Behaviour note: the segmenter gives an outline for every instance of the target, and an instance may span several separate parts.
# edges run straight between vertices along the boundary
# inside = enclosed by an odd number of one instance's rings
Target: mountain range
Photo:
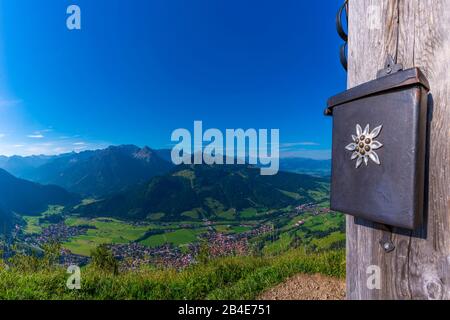
[[[14,176],[0,168],[0,227],[5,228],[10,226],[15,213],[22,215],[30,215],[37,214],[46,210],[49,205],[55,205],[72,206],[76,204],[81,200],[79,196],[68,192],[59,186],[49,185],[43,185],[14,177]]]
[[[168,174],[152,178],[146,183],[137,186],[129,190],[87,205],[78,207],[74,212],[90,216],[107,215],[117,217],[137,220],[151,218],[167,220],[180,220],[188,218],[220,218],[224,215],[237,217],[237,213],[251,208],[257,210],[279,209],[284,207],[313,201],[312,192],[327,192],[325,185],[329,183],[327,179],[293,173],[281,172],[273,176],[261,176],[258,168],[241,165],[230,166],[184,165]]]
[[[60,186],[71,192],[77,193],[85,197],[102,197],[123,191],[137,184],[145,182],[157,175],[162,175],[172,170],[173,166],[170,156],[171,150],[167,149],[154,150],[148,147],[140,148],[134,145],[122,145],[118,146],[111,146],[105,149],[86,151],[78,153],[73,152],[54,156],[39,155],[26,157],[16,156],[8,157],[0,156],[0,168],[1,168],[18,177],[43,184],[52,184]],[[321,176],[330,176],[330,160],[317,160],[301,158],[281,158],[280,163],[280,170],[284,171]]]
[[[293,172],[280,172],[274,176],[261,176],[258,168],[244,165],[208,166],[209,165],[175,166],[170,162],[170,150],[154,150],[147,147],[140,148],[133,145],[109,146],[105,149],[63,154],[55,156],[0,157],[0,188],[0,224],[9,224],[14,213],[30,215],[45,210],[48,205],[63,205],[69,208],[78,203],[83,198],[96,198],[95,202],[77,207],[77,213],[93,216],[107,215],[128,219],[152,219],[173,220],[191,218],[209,218],[238,217],[240,212],[250,209],[258,210],[275,209],[306,202],[313,201],[311,193],[324,194],[328,192],[325,187],[328,183],[329,161],[294,158],[280,159],[281,170],[288,170]],[[297,174],[305,172],[309,175]]]
[[[147,181],[153,176],[166,173],[173,167],[172,163],[159,157],[155,151],[147,147],[142,148],[132,145],[123,145],[119,146],[111,146],[105,149],[75,153],[76,152],[53,156],[12,157],[0,160],[0,167],[19,177],[32,181],[44,184],[52,184],[60,186],[71,192],[79,194],[85,197],[100,197],[122,191],[131,186]]]
[[[24,178],[31,174],[39,167],[57,157],[54,156],[37,155],[24,157],[20,156],[13,156],[9,157],[5,156],[0,156],[0,168],[1,168],[18,177]]]

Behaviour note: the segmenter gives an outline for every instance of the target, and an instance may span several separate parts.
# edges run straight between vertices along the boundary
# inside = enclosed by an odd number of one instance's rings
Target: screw
[[[390,241],[388,241],[383,243],[383,249],[384,249],[386,253],[388,253],[394,250],[395,248],[394,244]]]

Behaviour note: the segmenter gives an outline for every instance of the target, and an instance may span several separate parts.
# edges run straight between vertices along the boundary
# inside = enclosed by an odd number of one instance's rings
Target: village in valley
[[[25,222],[16,225],[13,233],[14,243],[21,243],[20,249],[39,252],[46,243],[57,242],[61,244],[60,264],[65,265],[86,265],[90,260],[90,251],[99,245],[105,244],[120,263],[122,269],[136,270],[145,265],[151,265],[164,267],[183,268],[196,262],[203,249],[207,250],[208,258],[232,255],[268,254],[288,249],[292,246],[317,244],[322,237],[324,243],[330,242],[329,236],[335,238],[336,242],[342,241],[344,235],[336,237],[336,233],[341,232],[343,220],[340,214],[332,212],[325,204],[307,203],[294,207],[257,214],[252,219],[243,219],[239,221],[213,220],[205,218],[200,221],[168,222],[143,221],[137,222],[127,222],[109,218],[98,218],[94,219],[66,216],[59,210],[54,214],[37,217],[25,217]],[[330,220],[330,230],[323,230],[326,225],[326,220]]]

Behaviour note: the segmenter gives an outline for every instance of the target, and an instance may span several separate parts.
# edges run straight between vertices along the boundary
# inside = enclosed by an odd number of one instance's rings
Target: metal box
[[[329,99],[325,114],[333,116],[331,207],[331,209],[386,225],[415,230],[422,222],[423,218],[424,184],[426,143],[428,82],[422,72],[417,68],[402,70],[400,65],[387,65],[386,69],[380,71],[377,79],[348,90]]]

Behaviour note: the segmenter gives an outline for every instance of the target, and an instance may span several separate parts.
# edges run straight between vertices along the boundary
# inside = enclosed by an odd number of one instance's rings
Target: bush
[[[103,244],[98,246],[98,247],[91,251],[91,255],[92,261],[91,263],[93,267],[100,271],[111,273],[117,276],[119,268],[118,263],[114,256],[112,252],[107,246]]]

